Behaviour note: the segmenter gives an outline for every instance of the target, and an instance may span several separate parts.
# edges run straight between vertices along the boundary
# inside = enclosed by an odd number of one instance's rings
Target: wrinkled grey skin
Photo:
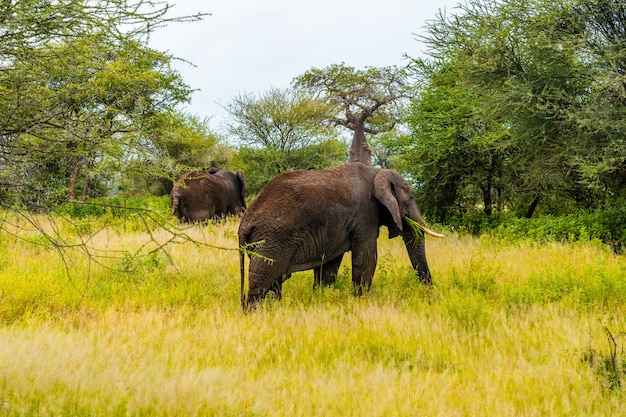
[[[246,184],[244,175],[242,171],[233,172],[219,168],[209,168],[201,170],[189,172],[182,176],[174,186],[171,193],[172,215],[177,217],[183,222],[200,222],[230,215],[242,215],[246,208],[245,196],[246,190]]]
[[[412,187],[395,171],[374,168],[358,162],[318,171],[293,171],[282,173],[270,181],[252,202],[242,217],[238,233],[240,247],[254,242],[265,241],[249,249],[262,256],[252,256],[250,260],[247,296],[244,296],[244,254],[241,255],[241,299],[244,310],[262,300],[268,291],[273,291],[280,299],[281,285],[293,272],[314,269],[314,286],[334,284],[344,252],[352,251],[352,283],[355,294],[360,295],[365,290],[369,290],[377,263],[377,241],[380,226],[387,225],[390,238],[402,235],[412,264],[422,282],[428,285],[432,282],[425,254],[425,242],[423,233],[415,236],[403,216],[425,225],[414,199]],[[442,237],[425,228],[427,233]]]

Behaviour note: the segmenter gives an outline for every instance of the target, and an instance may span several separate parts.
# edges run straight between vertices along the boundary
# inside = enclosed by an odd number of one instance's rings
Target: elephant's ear
[[[245,202],[245,196],[247,191],[247,187],[245,179],[244,173],[242,170],[238,170],[237,173],[237,177],[238,177],[240,181],[242,186],[241,185],[240,196],[242,201]]]
[[[393,185],[395,177],[393,172],[388,170],[380,170],[376,175],[374,179],[374,196],[388,209],[392,216],[394,222],[398,228],[402,231],[402,217],[397,199],[393,192]]]

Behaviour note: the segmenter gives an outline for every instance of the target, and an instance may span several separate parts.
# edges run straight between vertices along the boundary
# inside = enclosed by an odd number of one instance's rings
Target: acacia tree
[[[164,54],[141,46],[132,41],[125,41],[115,48],[99,49],[91,38],[88,46],[83,39],[78,42],[83,50],[74,45],[63,46],[79,52],[79,56],[69,64],[70,70],[63,71],[55,77],[53,87],[57,93],[59,110],[65,110],[65,114],[60,114],[57,125],[67,138],[60,148],[58,143],[53,143],[53,148],[67,164],[70,174],[68,195],[70,200],[75,199],[79,175],[83,175],[83,198],[89,182],[89,175],[99,161],[107,160],[109,156],[140,152],[146,149],[142,144],[149,138],[157,142],[164,131],[153,132],[155,127],[151,120],[176,111],[175,105],[188,99],[190,90],[169,67],[169,58]],[[40,135],[53,135],[55,129],[42,129]],[[144,158],[151,159],[156,155],[144,154]]]
[[[222,137],[210,129],[208,117],[203,119],[177,110],[167,112],[159,112],[147,120],[143,129],[146,133],[134,140],[136,146],[132,147],[123,157],[109,158],[98,164],[103,170],[122,173],[116,177],[113,185],[122,196],[128,196],[149,194],[158,196],[169,195],[175,182],[184,173],[194,169],[199,169],[215,166],[225,167],[231,162],[233,150],[225,144]]]
[[[332,108],[326,104],[297,89],[283,89],[274,88],[257,96],[245,93],[236,97],[225,108],[230,116],[229,132],[236,138],[240,145],[237,157],[239,167],[245,167],[248,188],[251,193],[258,191],[263,184],[278,173],[293,169],[317,169],[336,164],[346,154],[343,145],[338,141],[334,130],[323,122],[328,118]]]
[[[334,110],[329,120],[335,125],[343,126],[353,131],[353,137],[349,153],[349,162],[359,161],[371,165],[372,150],[366,139],[366,133],[374,135],[392,130],[402,119],[405,107],[410,97],[410,88],[405,71],[394,66],[378,68],[370,67],[360,70],[340,64],[336,64],[323,69],[314,68],[293,80],[294,86],[304,89],[333,108]]]
[[[593,80],[586,91],[585,100],[579,102],[575,114],[575,128],[579,135],[579,152],[574,162],[581,174],[581,183],[588,189],[603,194],[607,193],[611,199],[626,198],[626,6],[623,0],[597,0],[589,2],[577,0],[571,8],[563,7],[563,15],[570,24],[562,28],[570,37],[576,41],[577,51],[583,58],[585,73],[581,73],[581,77],[588,77]]]
[[[145,45],[153,30],[170,23],[194,21],[202,18],[202,14],[178,18],[167,17],[170,5],[143,0],[107,0],[91,2],[4,1],[0,7],[0,34],[3,46],[0,51],[0,180],[5,188],[13,190],[12,199],[3,199],[1,205],[24,204],[24,195],[29,189],[36,192],[28,199],[48,206],[55,189],[65,189],[64,198],[75,198],[80,172],[86,177],[83,185],[88,184],[89,172],[97,161],[121,155],[133,148],[146,136],[147,121],[157,113],[171,111],[176,105],[189,99],[190,89],[170,67],[172,56],[152,50]],[[64,187],[40,181],[39,172],[66,178]]]

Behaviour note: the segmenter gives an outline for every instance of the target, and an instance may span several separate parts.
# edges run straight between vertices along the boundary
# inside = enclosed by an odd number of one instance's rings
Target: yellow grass
[[[451,236],[445,239],[427,238],[427,251],[435,287],[426,290],[413,275],[401,239],[388,240],[384,229],[379,244],[379,265],[371,292],[357,299],[350,294],[349,256],[345,257],[336,288],[312,292],[312,272],[296,273],[284,286],[284,299],[249,314],[240,313],[238,253],[184,242],[168,248],[174,266],[162,255],[132,261],[118,256],[103,267],[72,253],[70,279],[64,273],[64,264],[53,250],[33,247],[0,234],[0,250],[11,255],[0,262],[0,415],[130,416],[143,415],[182,416],[196,415],[235,416],[609,416],[626,414],[625,387],[612,387],[599,362],[612,356],[606,328],[615,336],[618,362],[625,359],[626,331],[624,259],[597,245],[535,244],[505,244],[492,239]],[[145,233],[107,230],[93,236],[93,247],[134,253],[146,240]],[[198,240],[219,247],[236,248],[236,221],[212,226],[195,226],[185,231]],[[107,268],[131,265],[133,272],[123,273]],[[169,238],[162,230],[154,236],[160,242]]]

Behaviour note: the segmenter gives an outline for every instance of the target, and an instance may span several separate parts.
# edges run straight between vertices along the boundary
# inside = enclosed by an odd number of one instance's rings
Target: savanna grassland
[[[83,246],[55,248],[33,234],[35,245],[5,231],[0,236],[0,415],[15,416],[453,416],[609,416],[626,415],[626,260],[595,241],[573,244],[557,242],[506,242],[490,237],[449,236],[444,239],[427,238],[427,249],[434,285],[428,289],[417,283],[400,239],[388,240],[384,228],[379,242],[379,261],[371,292],[358,299],[350,294],[350,256],[345,256],[336,287],[312,292],[312,271],[298,273],[285,283],[283,301],[270,300],[254,313],[242,314],[239,303],[239,258],[236,249],[237,220],[212,225],[194,226],[183,231],[197,242],[178,239],[163,252],[149,252],[172,237],[166,230],[155,231],[151,237],[132,221],[99,229],[88,224],[66,231],[60,222],[55,232],[74,234],[76,243],[87,243],[97,258],[81,255]]]

